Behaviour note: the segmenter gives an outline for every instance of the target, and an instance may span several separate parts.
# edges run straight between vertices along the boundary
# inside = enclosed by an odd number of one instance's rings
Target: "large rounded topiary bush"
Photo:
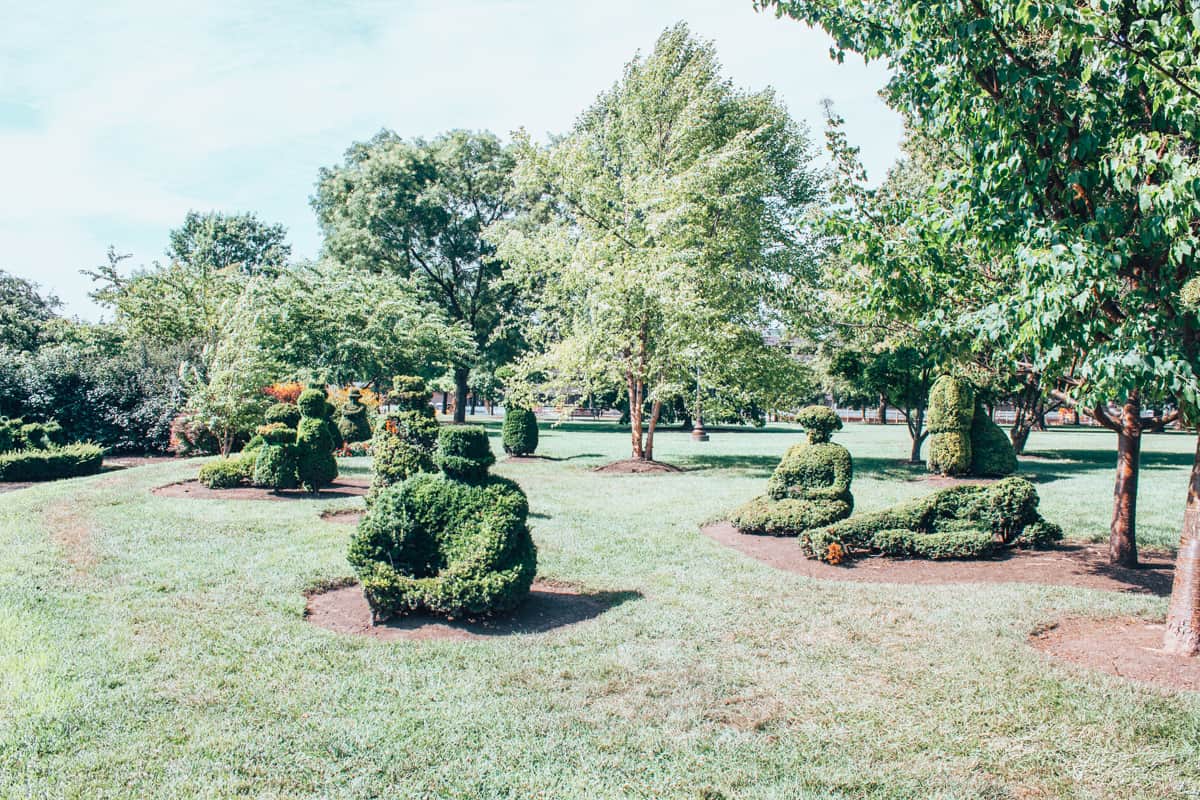
[[[505,416],[502,428],[502,440],[504,449],[507,454],[518,456],[525,456],[535,453],[538,444],[539,436],[537,417],[531,409],[523,407],[514,407],[506,410]]]
[[[514,482],[486,474],[493,459],[484,429],[458,425],[441,430],[438,452],[443,474],[419,473],[400,483],[378,490],[350,545],[348,559],[356,571],[377,620],[422,609],[453,618],[514,609],[527,595],[536,572],[536,550],[527,526],[528,505],[524,494]]]

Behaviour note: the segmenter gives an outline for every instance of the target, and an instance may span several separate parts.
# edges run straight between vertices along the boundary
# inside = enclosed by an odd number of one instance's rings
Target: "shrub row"
[[[0,454],[0,481],[44,481],[95,474],[101,470],[104,451],[100,446],[87,443],[79,443],[62,446],[52,446],[45,449],[36,449],[17,451]]]

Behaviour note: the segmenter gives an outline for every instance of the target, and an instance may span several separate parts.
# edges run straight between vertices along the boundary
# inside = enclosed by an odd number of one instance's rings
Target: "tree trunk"
[[[1200,654],[1200,437],[1198,437],[1196,454],[1191,472],[1180,543],[1176,560],[1172,591],[1169,603],[1164,640],[1164,649],[1171,653],[1189,656]]]
[[[910,454],[910,461],[916,463],[921,461],[920,453],[926,436],[924,432],[924,408],[919,408],[914,411],[910,410],[904,413],[912,442]]]
[[[912,442],[910,454],[910,461],[914,463],[919,463],[921,460],[921,451],[923,443],[926,437],[923,434],[912,438]]]
[[[1131,392],[1122,408],[1118,418],[1114,420],[1103,406],[1097,406],[1094,415],[1097,421],[1116,432],[1118,441],[1113,513],[1110,528],[1109,559],[1111,564],[1129,567],[1137,566],[1136,525],[1136,505],[1142,428],[1140,398],[1136,392]]]
[[[628,383],[630,424],[631,430],[632,458],[644,458],[642,427],[642,382],[636,379],[630,372],[627,378]]]
[[[661,400],[655,400],[652,405],[647,437],[643,457],[647,460],[653,460],[653,452],[654,436],[658,420],[661,410]]]
[[[1016,454],[1020,455],[1024,453],[1033,425],[1032,418],[1024,418],[1018,417],[1010,429],[1010,439]]]
[[[453,420],[456,423],[465,423],[467,403],[469,368],[465,367],[455,367],[454,371],[455,389],[455,404]]]
[[[449,393],[443,390],[442,395],[442,415],[446,414],[448,409],[448,403]]]
[[[887,425],[887,411],[888,405],[885,399],[881,398],[878,407],[878,419],[877,424],[883,425]]]

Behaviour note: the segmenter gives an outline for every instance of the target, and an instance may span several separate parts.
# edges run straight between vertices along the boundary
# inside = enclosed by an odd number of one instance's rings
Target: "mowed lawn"
[[[318,512],[362,501],[217,501],[154,496],[152,487],[194,476],[199,460],[143,467],[0,494],[0,797],[659,798],[1193,798],[1200,794],[1200,695],[1164,691],[1056,664],[1026,646],[1030,630],[1063,614],[1163,616],[1164,598],[1030,585],[899,586],[815,581],[764,566],[702,536],[697,526],[764,489],[766,477],[786,447],[803,436],[793,428],[715,434],[707,445],[670,431],[657,440],[657,457],[690,468],[683,475],[601,476],[589,468],[628,454],[628,435],[611,427],[580,424],[543,432],[541,452],[560,460],[497,465],[529,493],[540,575],[595,591],[622,592],[625,600],[596,618],[554,632],[469,641],[383,642],[328,633],[304,622],[304,589],[351,575],[344,554],[352,527],[319,521]],[[1104,538],[1111,509],[1114,435],[1091,431],[1034,433],[1024,471],[1037,478],[1044,513],[1075,538]],[[857,508],[867,510],[931,490],[920,470],[900,463],[908,448],[904,428],[851,426],[835,437],[855,454]],[[1194,439],[1159,434],[1146,439],[1138,524],[1143,543],[1171,546],[1177,537]],[[342,469],[366,473],[368,462],[356,459]]]

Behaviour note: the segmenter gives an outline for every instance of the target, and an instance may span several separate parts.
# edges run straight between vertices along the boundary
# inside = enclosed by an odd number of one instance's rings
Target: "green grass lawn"
[[[496,470],[519,481],[530,497],[540,574],[592,590],[637,593],[596,619],[550,633],[462,642],[383,642],[334,635],[305,623],[303,589],[351,574],[344,557],[350,526],[319,522],[318,511],[362,501],[237,502],[157,497],[150,488],[194,475],[200,461],[150,466],[0,494],[0,797],[659,798],[1195,798],[1200,786],[1200,700],[1058,665],[1026,647],[1028,631],[1062,613],[1163,615],[1165,599],[1032,585],[902,586],[815,581],[761,565],[698,534],[698,524],[761,491],[779,455],[801,435],[792,428],[717,434],[705,445],[673,432],[658,438],[657,457],[691,468],[681,475],[599,476],[588,468],[628,454],[627,434],[581,423],[543,433],[541,452],[561,460],[499,465]],[[1025,472],[1036,476],[1045,514],[1075,538],[1103,538],[1110,512],[1114,436],[1100,431],[1034,434]],[[904,428],[850,426],[836,437],[855,454],[857,508],[867,511],[929,490],[918,469],[899,463],[908,452]],[[1139,519],[1142,542],[1162,546],[1175,542],[1194,439],[1163,434],[1146,438]],[[342,464],[365,473],[365,461]]]

